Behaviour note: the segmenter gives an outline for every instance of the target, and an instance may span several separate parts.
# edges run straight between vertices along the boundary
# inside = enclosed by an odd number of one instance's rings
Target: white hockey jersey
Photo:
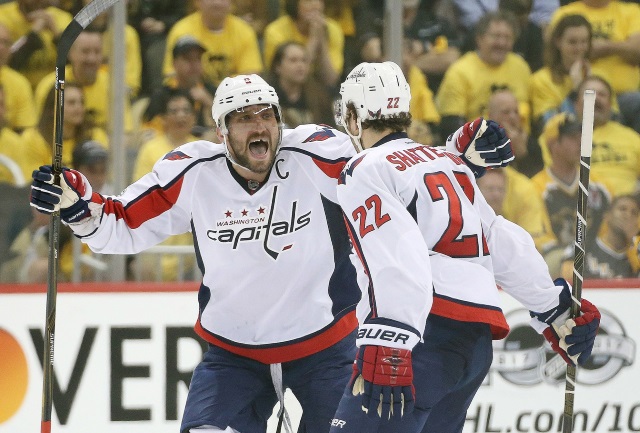
[[[93,201],[102,204],[102,213],[74,230],[96,253],[136,253],[160,242],[170,235],[192,231],[197,261],[204,277],[198,294],[199,314],[195,328],[197,333],[208,342],[240,355],[266,363],[285,362],[313,354],[335,344],[356,328],[355,308],[361,294],[356,282],[356,272],[351,260],[352,251],[336,194],[337,180],[343,167],[355,151],[347,136],[337,130],[317,125],[305,125],[286,131],[275,164],[264,184],[257,188],[234,171],[225,156],[223,146],[203,141],[188,143],[177,148],[155,164],[153,170],[116,197],[95,196]]]
[[[428,314],[433,314],[461,321],[489,323],[495,339],[505,338],[509,329],[501,309],[497,283],[530,310],[543,313],[557,305],[560,288],[554,286],[545,263],[535,249],[532,239],[523,229],[495,214],[482,195],[472,172],[458,156],[436,148],[423,146],[410,140],[405,133],[393,133],[353,158],[343,170],[338,187],[338,199],[349,225],[350,234],[364,270],[370,281],[357,308],[359,323],[399,322],[407,326],[421,338]]]

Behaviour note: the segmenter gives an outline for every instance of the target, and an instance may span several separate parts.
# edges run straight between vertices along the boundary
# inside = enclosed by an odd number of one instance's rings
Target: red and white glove
[[[41,167],[33,172],[32,177],[30,204],[42,213],[51,214],[59,210],[61,219],[68,224],[76,223],[92,215],[89,206],[92,195],[92,188],[85,176],[75,170],[63,168],[60,178],[60,185],[54,184],[54,178],[52,167],[47,165]]]
[[[560,278],[555,280],[556,285],[562,285],[563,289],[560,295],[560,301],[557,307],[545,313],[530,313],[535,320],[549,325],[541,332],[555,352],[562,356],[566,363],[573,366],[577,364],[582,365],[587,361],[592,351],[599,326],[601,316],[599,310],[588,300],[582,299],[580,303],[580,316],[574,319],[569,318],[572,299],[569,285],[564,279]]]
[[[394,347],[370,344],[360,345],[353,367],[353,373],[351,382],[353,396],[362,395],[362,410],[372,417],[379,417],[383,419],[400,419],[414,409],[415,391],[413,384],[413,375],[411,355],[411,349],[420,340],[417,335],[404,329],[383,325],[369,325],[365,324],[359,329],[358,336],[359,342],[387,344]],[[409,348],[399,348],[403,345]]]
[[[514,159],[511,142],[504,129],[496,122],[481,117],[465,124],[447,138],[446,145],[446,150],[459,155],[471,169],[477,178],[482,177],[488,168],[503,167]]]

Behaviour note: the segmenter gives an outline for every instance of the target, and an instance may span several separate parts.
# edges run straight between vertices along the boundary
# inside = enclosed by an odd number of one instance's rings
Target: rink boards
[[[60,285],[58,294],[54,360],[56,385],[52,433],[86,432],[177,433],[191,371],[199,361],[204,347],[192,331],[197,315],[197,284],[106,284]],[[558,430],[564,399],[564,367],[528,324],[529,314],[507,295],[503,295],[503,308],[512,330],[507,339],[494,342],[494,360],[491,370],[468,412],[464,433],[554,432]],[[640,432],[640,368],[636,359],[636,347],[640,337],[640,316],[637,311],[640,300],[640,280],[586,282],[583,295],[600,307],[603,318],[590,364],[578,370],[575,404],[575,432]],[[0,286],[0,433],[39,432],[42,397],[41,358],[46,295],[44,286]],[[288,406],[295,428],[301,411],[294,398],[288,393]],[[276,432],[273,419],[268,432]]]

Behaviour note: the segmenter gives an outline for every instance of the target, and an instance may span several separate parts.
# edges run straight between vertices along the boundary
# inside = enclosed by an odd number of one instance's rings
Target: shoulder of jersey
[[[154,170],[166,172],[172,175],[182,172],[189,168],[205,162],[220,159],[225,157],[224,147],[222,144],[218,144],[202,140],[182,144],[165,155],[161,160],[156,163]]]
[[[304,124],[299,126],[294,129],[285,129],[283,132],[283,140],[281,146],[281,150],[295,150],[297,149],[317,154],[322,154],[328,151],[335,152],[337,146],[343,146],[353,148],[348,135],[328,125]]]

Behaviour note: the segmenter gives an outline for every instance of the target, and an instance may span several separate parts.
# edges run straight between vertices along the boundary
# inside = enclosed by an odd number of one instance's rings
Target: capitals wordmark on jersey
[[[227,210],[221,218],[216,220],[214,229],[207,230],[207,237],[213,241],[230,244],[235,251],[242,242],[251,242],[262,241],[265,252],[275,260],[280,254],[269,247],[269,240],[271,236],[283,236],[306,227],[311,221],[311,211],[301,213],[298,209],[298,201],[292,201],[289,220],[273,221],[273,211],[277,196],[278,186],[273,188],[271,206],[261,206],[253,210],[244,208],[238,211]],[[292,248],[294,244],[288,244],[283,247],[281,252]],[[239,216],[234,218],[234,214]]]

